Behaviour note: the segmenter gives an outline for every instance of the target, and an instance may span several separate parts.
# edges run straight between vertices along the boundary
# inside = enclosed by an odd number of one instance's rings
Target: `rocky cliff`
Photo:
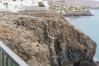
[[[93,0],[47,0],[50,4],[57,5],[62,5],[60,4],[64,5],[69,6],[67,5],[74,6],[78,6],[91,8],[98,8],[99,4],[99,1]]]
[[[2,41],[18,55],[24,60],[31,66],[95,66],[95,64],[93,60],[93,57],[95,53],[96,48],[96,44],[87,36],[83,33],[78,30],[73,26],[68,23],[63,17],[53,16],[55,17],[36,17],[25,15],[0,15],[0,40]]]

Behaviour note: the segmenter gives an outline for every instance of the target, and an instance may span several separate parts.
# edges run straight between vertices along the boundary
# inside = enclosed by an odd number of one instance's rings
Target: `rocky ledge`
[[[63,17],[58,16],[50,17],[35,17],[27,15],[0,15],[0,40],[2,41],[18,55],[24,60],[31,66],[96,66],[96,65],[93,60],[93,57],[95,53],[96,49],[96,45],[94,41],[92,40],[87,36],[83,33],[78,30],[73,26],[66,21]]]
[[[63,15],[67,17],[76,16],[95,16],[90,12],[73,12],[71,13],[67,13]]]

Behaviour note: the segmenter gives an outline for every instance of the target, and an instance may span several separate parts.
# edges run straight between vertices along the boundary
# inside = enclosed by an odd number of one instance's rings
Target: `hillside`
[[[83,33],[78,30],[68,23],[64,18],[59,16],[47,17],[35,17],[27,15],[2,15],[1,13],[0,18],[0,40],[2,41],[11,49],[24,60],[31,66],[96,66],[93,60],[93,57],[95,53],[96,49],[96,45],[93,40],[92,40],[87,36]]]
[[[91,0],[49,0],[47,1],[54,3],[52,4],[57,5],[61,3],[68,6],[69,5],[74,6],[78,6],[89,7],[93,8],[94,7],[99,6],[99,2]]]

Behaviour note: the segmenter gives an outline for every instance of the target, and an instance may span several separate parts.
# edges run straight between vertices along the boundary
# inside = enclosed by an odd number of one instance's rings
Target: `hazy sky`
[[[99,0],[93,0],[95,1],[99,1]]]

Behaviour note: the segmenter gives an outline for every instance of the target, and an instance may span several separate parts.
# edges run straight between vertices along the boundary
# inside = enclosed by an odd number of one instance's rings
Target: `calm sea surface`
[[[99,60],[99,10],[91,10],[91,12],[96,16],[89,16],[75,17],[71,17],[70,19],[70,23],[77,27],[78,29],[85,33],[93,39],[97,44],[97,49],[95,57],[95,60]]]

